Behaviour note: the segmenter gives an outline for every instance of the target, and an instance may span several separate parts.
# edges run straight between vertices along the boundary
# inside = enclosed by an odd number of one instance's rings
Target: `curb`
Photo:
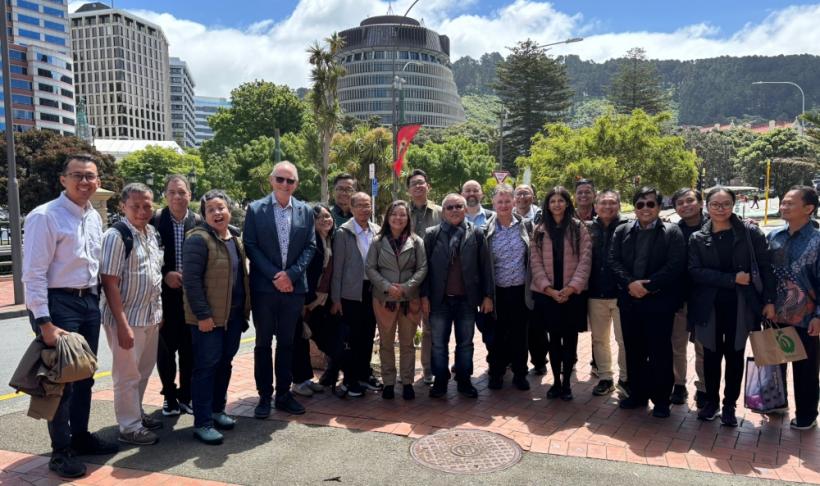
[[[27,316],[28,312],[24,304],[18,305],[11,305],[0,308],[0,320],[22,317]]]

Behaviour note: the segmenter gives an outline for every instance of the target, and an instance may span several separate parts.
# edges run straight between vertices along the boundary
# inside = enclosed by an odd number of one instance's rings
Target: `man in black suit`
[[[247,254],[250,261],[250,284],[253,319],[256,330],[256,342],[254,352],[254,374],[260,399],[254,413],[255,418],[264,418],[270,415],[273,386],[274,366],[271,347],[274,333],[277,337],[275,361],[276,391],[274,407],[292,414],[303,414],[305,410],[293,397],[289,389],[292,381],[293,343],[307,290],[306,269],[316,250],[313,210],[306,204],[291,196],[298,186],[298,174],[296,166],[286,160],[274,165],[270,178],[273,193],[250,204],[246,216],[243,235]]]

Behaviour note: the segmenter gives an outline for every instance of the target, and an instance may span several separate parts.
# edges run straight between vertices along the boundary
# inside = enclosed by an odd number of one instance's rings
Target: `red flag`
[[[397,160],[395,160],[393,166],[396,176],[400,178],[405,155],[414,137],[421,127],[421,124],[416,124],[412,125],[403,125],[398,132],[397,137],[398,150],[397,151]]]

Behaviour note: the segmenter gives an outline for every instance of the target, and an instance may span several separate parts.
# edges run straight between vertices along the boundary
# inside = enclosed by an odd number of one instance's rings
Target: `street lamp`
[[[154,182],[154,174],[155,173],[151,172],[146,175],[146,185],[152,188],[153,188]]]
[[[505,108],[503,113],[499,112],[499,151],[498,160],[499,170],[503,170],[503,158],[504,154],[503,149],[503,130],[507,120],[510,111]]]
[[[399,111],[398,120],[399,125],[403,125],[405,121],[404,99],[403,86],[407,81],[403,78],[397,75],[394,78],[394,89],[398,89],[398,99],[399,97],[398,107]],[[415,61],[408,61],[402,68],[401,72],[405,72],[408,66],[412,64],[415,65],[420,66],[421,64]]]
[[[192,168],[188,175],[187,174],[189,182],[191,185],[191,195],[193,199],[195,196],[195,191],[197,180],[197,175],[194,169]]]
[[[567,44],[580,42],[585,39],[581,37],[570,38],[562,41],[553,42],[534,46],[536,48],[549,48],[547,47],[563,44]]]
[[[799,134],[803,136],[803,122],[802,117],[805,113],[805,95],[803,89],[797,84],[793,82],[787,81],[759,81],[751,83],[752,85],[773,84],[784,84],[791,85],[795,87],[800,91],[802,99],[801,118],[799,125]]]
[[[400,29],[404,23],[402,19],[393,31],[393,58],[391,63],[392,67],[392,77],[393,81],[392,92],[392,102],[393,156],[393,162],[398,158],[398,118],[396,98],[397,96],[397,74],[396,63],[398,59],[398,38]],[[399,176],[394,173],[393,196],[394,200],[398,198],[399,184]],[[417,4],[419,0],[415,0],[407,9],[403,17],[406,18],[413,7]],[[410,63],[407,63],[402,70]]]

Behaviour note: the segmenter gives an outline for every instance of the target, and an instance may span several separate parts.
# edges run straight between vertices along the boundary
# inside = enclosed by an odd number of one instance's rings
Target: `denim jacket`
[[[776,321],[806,328],[813,317],[820,317],[820,310],[815,303],[820,291],[820,232],[809,222],[803,227],[790,236],[787,226],[774,230],[768,235],[773,269],[777,282],[775,307],[777,312]]]

